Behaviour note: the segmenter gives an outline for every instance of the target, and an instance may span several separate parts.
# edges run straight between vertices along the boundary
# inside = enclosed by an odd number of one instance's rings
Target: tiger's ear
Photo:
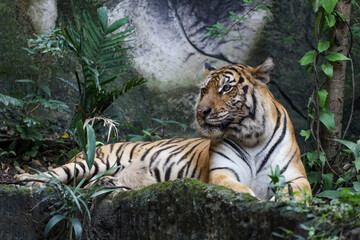
[[[207,63],[206,62],[204,66],[205,68],[205,75],[207,76],[211,74],[212,72],[218,70],[216,68]]]
[[[273,57],[268,57],[264,62],[259,65],[253,70],[252,74],[259,83],[263,86],[267,84],[270,80],[270,74],[273,70],[275,66]]]

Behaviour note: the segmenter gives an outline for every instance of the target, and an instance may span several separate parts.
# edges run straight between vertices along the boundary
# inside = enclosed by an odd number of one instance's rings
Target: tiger
[[[79,154],[68,163],[52,170],[47,174],[51,174],[62,182],[68,184],[74,180],[79,181],[84,178],[90,178],[115,166],[120,166],[102,177],[109,183],[115,186],[123,186],[129,189],[138,189],[155,183],[187,177],[197,179],[202,182],[224,186],[238,192],[247,193],[261,200],[274,199],[274,194],[269,186],[272,182],[270,175],[277,165],[289,186],[281,190],[285,193],[293,192],[296,199],[301,199],[305,191],[311,194],[311,190],[301,158],[299,147],[296,140],[293,126],[286,110],[274,97],[267,85],[270,80],[270,75],[275,66],[273,57],[269,57],[259,65],[253,68],[247,65],[235,64],[218,69],[206,63],[205,68],[205,79],[201,86],[195,107],[195,122],[196,128],[201,137],[188,139],[184,138],[164,139],[151,142],[122,142],[105,145],[96,148],[94,164],[90,170],[87,165],[83,153]],[[31,179],[34,175],[26,174],[21,174],[15,177],[19,180]]]

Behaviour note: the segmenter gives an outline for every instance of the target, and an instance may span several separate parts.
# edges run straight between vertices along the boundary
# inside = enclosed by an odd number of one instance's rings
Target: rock
[[[229,18],[229,11],[233,11],[239,16],[246,14],[254,5],[234,0],[193,1],[189,0],[182,1],[174,0],[126,0],[122,1],[114,0],[108,0],[105,5],[108,6],[111,23],[120,17],[128,16],[131,21],[131,27],[135,27],[134,41],[130,41],[127,45],[134,48],[129,52],[134,58],[135,68],[144,78],[149,79],[148,86],[153,90],[159,90],[163,92],[173,89],[195,86],[203,80],[203,67],[205,61],[219,66],[223,66],[231,62],[242,63],[248,58],[248,54],[255,42],[257,35],[265,24],[264,16],[269,16],[270,12],[265,10],[251,11],[247,16],[247,21],[235,27],[224,40],[213,37],[206,37],[209,28],[218,22],[222,23],[226,26],[230,26],[232,22]],[[244,37],[240,42],[237,37],[240,36]]]
[[[300,228],[300,224],[312,221],[303,213],[288,209],[286,203],[260,202],[249,195],[241,194],[220,186],[208,184],[203,184],[196,180],[184,179],[157,184],[142,189],[122,192],[118,191],[97,199],[92,208],[91,224],[84,224],[83,239],[270,239],[273,232],[281,232],[280,227],[288,229],[299,235],[306,236],[307,232]],[[21,239],[24,235],[29,239],[43,239],[42,233],[49,218],[49,212],[48,203],[43,203],[30,211],[45,195],[40,195],[26,187],[0,186],[1,207],[0,212],[0,239]],[[43,192],[48,194],[50,190]]]

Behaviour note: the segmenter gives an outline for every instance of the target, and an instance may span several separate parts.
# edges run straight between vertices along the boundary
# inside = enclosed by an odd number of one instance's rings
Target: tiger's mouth
[[[223,136],[226,132],[229,126],[233,123],[234,119],[233,117],[228,117],[224,119],[216,119],[212,118],[206,119],[197,118],[198,128],[199,132],[202,136],[211,138],[214,137],[218,138],[219,137]]]

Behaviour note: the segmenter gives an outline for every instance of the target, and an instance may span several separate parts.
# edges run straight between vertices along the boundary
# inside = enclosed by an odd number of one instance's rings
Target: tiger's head
[[[230,134],[239,139],[261,136],[265,127],[265,116],[264,105],[260,99],[264,97],[268,93],[272,96],[268,90],[266,85],[270,79],[269,75],[274,68],[274,61],[272,57],[268,57],[264,62],[255,68],[244,65],[232,65],[217,69],[205,63],[205,68],[206,78],[200,89],[200,93],[196,105],[196,123],[198,131],[202,136],[214,139],[220,139]]]

